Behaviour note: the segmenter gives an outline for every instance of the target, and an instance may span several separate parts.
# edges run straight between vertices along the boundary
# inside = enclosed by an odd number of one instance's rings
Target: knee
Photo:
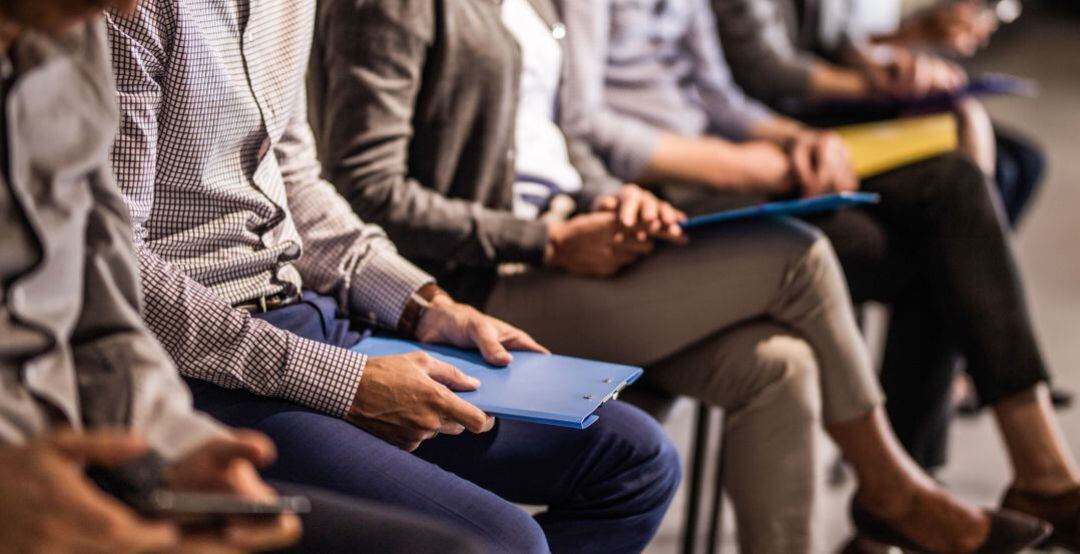
[[[627,483],[639,483],[640,490],[634,492],[649,498],[650,507],[666,506],[681,481],[681,461],[676,447],[655,419],[640,410],[622,402],[610,402],[601,408],[601,424],[596,425],[598,434],[595,444],[604,450],[613,462],[618,464],[619,472],[633,472],[637,478],[626,480]]]
[[[492,528],[487,529],[494,535],[490,545],[496,552],[508,552],[536,554],[544,554],[550,551],[546,537],[539,523],[525,511],[515,506],[509,506],[498,525],[497,531]],[[467,547],[471,548],[473,543],[468,543]],[[467,550],[471,553],[476,550]]]
[[[783,405],[788,416],[813,426],[820,419],[821,403],[819,368],[816,356],[811,346],[804,339],[787,334],[777,334],[757,344],[755,358],[764,377],[758,396],[771,396],[771,402]]]

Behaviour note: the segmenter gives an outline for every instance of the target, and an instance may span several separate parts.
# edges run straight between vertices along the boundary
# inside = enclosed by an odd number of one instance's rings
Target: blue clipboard
[[[1040,89],[1037,81],[1000,73],[987,73],[971,77],[966,86],[954,91],[929,95],[925,97],[911,100],[874,99],[858,100],[829,100],[813,109],[827,114],[880,110],[895,110],[920,111],[948,109],[956,100],[968,96],[998,96],[1037,97]]]
[[[682,224],[683,229],[688,230],[730,221],[771,216],[793,216],[832,211],[852,206],[874,204],[880,202],[880,197],[877,193],[854,192],[846,192],[805,199],[771,202],[744,208],[723,211],[691,218]]]
[[[513,361],[506,368],[486,364],[479,352],[440,345],[423,344],[399,339],[375,336],[362,341],[352,349],[372,357],[403,354],[421,350],[481,381],[481,386],[475,391],[456,393],[463,399],[496,417],[577,429],[587,428],[600,418],[594,412],[606,401],[616,398],[619,392],[643,374],[642,368],[541,353],[515,351]]]

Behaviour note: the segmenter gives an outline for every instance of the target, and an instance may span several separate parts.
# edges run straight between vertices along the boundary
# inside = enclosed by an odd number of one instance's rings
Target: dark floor
[[[1061,384],[1080,392],[1080,19],[1030,9],[1020,21],[1001,32],[990,49],[973,63],[975,69],[1010,73],[1040,80],[1042,91],[1038,99],[997,99],[987,102],[995,118],[1033,136],[1046,148],[1051,162],[1044,193],[1036,202],[1030,218],[1021,230],[1016,243],[1037,324],[1048,357]],[[992,421],[985,415],[976,419],[958,421],[953,430],[950,466],[939,476],[963,498],[983,504],[994,504],[1009,479],[1007,463]],[[829,488],[820,524],[822,552],[834,552],[850,532],[846,520],[846,501],[851,485]],[[679,545],[684,491],[680,493],[649,553],[675,553]],[[668,428],[685,454],[688,450],[693,407],[684,403]],[[1080,407],[1060,417],[1074,452],[1080,453]],[[734,552],[731,522],[727,523],[724,551]],[[1055,3],[1077,11],[1078,0],[1060,0]]]

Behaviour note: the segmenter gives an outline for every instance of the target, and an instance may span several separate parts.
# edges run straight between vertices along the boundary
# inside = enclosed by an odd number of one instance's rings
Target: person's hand
[[[481,383],[449,364],[439,361],[421,350],[406,354],[369,358],[350,410],[346,417],[349,422],[398,447],[410,452],[439,433],[455,435],[467,430],[474,433],[482,433],[491,430],[495,420],[476,407],[458,397],[453,391],[472,391]]]
[[[927,43],[945,52],[963,56],[972,56],[981,48],[985,47],[998,27],[999,19],[981,0],[962,0],[949,5],[937,7],[916,20],[917,34]]]
[[[660,200],[652,193],[634,184],[626,184],[620,190],[618,194],[601,198],[597,203],[595,211],[610,212],[617,214],[618,222],[640,242],[646,242],[650,237],[671,242],[682,243],[687,240],[680,224],[686,221],[686,215],[667,202]]]
[[[936,94],[950,93],[961,88],[967,84],[967,73],[957,64],[939,57],[915,52],[902,48],[892,48],[887,62],[873,71],[872,84],[894,98],[903,99],[917,99]]]
[[[825,194],[856,191],[859,187],[859,182],[854,172],[849,150],[839,135],[830,131],[806,131],[799,134],[793,141],[790,147],[790,156],[802,197],[813,197]]]
[[[178,529],[171,523],[145,520],[90,482],[83,473],[83,464],[113,467],[135,460],[145,454],[147,449],[143,441],[129,435],[110,433],[77,434],[73,432],[62,432],[22,446],[7,446],[0,449],[0,516],[0,552],[5,553],[130,553],[167,550],[176,546],[179,539]]]
[[[613,211],[598,211],[591,213],[579,215],[565,221],[551,223],[548,227],[548,243],[545,255],[545,264],[571,273],[592,277],[609,277],[653,251],[655,244],[650,236],[641,241],[635,233],[628,232],[619,221],[618,214]]]
[[[276,451],[269,439],[258,433],[236,430],[233,437],[212,439],[166,470],[165,481],[170,489],[180,491],[232,493],[256,500],[268,500],[276,498],[276,492],[263,482],[256,469],[272,461]],[[283,514],[270,518],[229,518],[222,531],[210,533],[184,534],[180,543],[172,552],[226,554],[261,551],[286,548],[300,539],[301,525],[299,518],[293,514]]]
[[[495,419],[457,396],[454,392],[475,390],[481,383],[449,364],[442,362],[423,352],[417,351],[408,354],[369,358],[352,405],[346,420],[407,451],[414,451],[422,442],[440,434],[458,435],[466,430],[475,433],[483,433],[492,429]],[[478,348],[487,362],[496,365],[507,365],[512,359],[509,349],[549,352],[521,330],[466,305],[454,302],[447,294],[438,294],[432,298],[417,324],[415,338],[426,343],[445,343],[464,348]]]
[[[525,332],[496,318],[489,316],[466,304],[455,302],[448,294],[442,293],[434,296],[418,322],[416,329],[416,338],[423,343],[439,343],[452,345],[461,348],[477,348],[488,363],[501,366],[508,364],[513,360],[509,350],[524,350],[545,353],[550,353]]]

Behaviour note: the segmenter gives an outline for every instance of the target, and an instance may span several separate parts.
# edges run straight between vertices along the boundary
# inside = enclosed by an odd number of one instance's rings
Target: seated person
[[[725,53],[735,79],[751,95],[779,109],[791,109],[807,122],[832,124],[895,117],[901,112],[886,104],[857,115],[849,111],[827,115],[816,112],[820,100],[878,100],[888,98],[903,100],[954,90],[968,79],[961,66],[937,56],[910,49],[903,43],[887,42],[875,45],[851,26],[845,0],[712,0]],[[994,128],[982,106],[975,99],[963,99],[956,104],[961,127],[961,149],[972,156],[987,173],[994,176],[1011,224],[1016,224],[1036,191],[1043,172],[1044,162],[1040,150],[1012,132]],[[976,10],[972,2],[964,1],[956,9],[960,13]],[[880,0],[874,0],[873,10],[885,9]]]
[[[4,146],[0,158],[0,498],[0,552],[240,552],[289,547],[299,539],[302,525],[295,514],[259,520],[231,519],[219,534],[182,529],[171,521],[145,518],[98,487],[82,471],[87,464],[103,470],[138,462],[153,452],[167,463],[164,485],[174,490],[215,491],[268,500],[276,495],[254,469],[273,458],[273,446],[258,433],[231,431],[192,409],[190,397],[170,359],[141,321],[138,279],[126,210],[113,181],[107,154],[116,129],[116,113],[104,30],[96,14],[101,9],[67,1],[42,0],[33,4],[8,2],[0,10],[0,124]],[[299,551],[325,553],[361,547],[414,551],[480,552],[475,542],[445,527],[309,489],[275,484],[283,493],[304,495],[312,501],[312,512],[303,516],[304,538],[296,547]],[[135,0],[116,0],[105,3],[125,11]]]
[[[264,431],[278,444],[279,459],[265,474],[285,481],[321,487],[423,513],[468,529],[499,551],[640,551],[656,530],[678,484],[680,469],[676,450],[652,418],[630,406],[611,401],[599,410],[600,421],[584,432],[491,418],[453,393],[480,384],[454,368],[421,353],[369,358],[362,354],[363,332],[378,327],[427,341],[480,348],[488,362],[504,365],[511,360],[507,349],[544,350],[522,331],[452,300],[429,275],[399,256],[380,228],[362,223],[320,173],[306,116],[303,78],[308,62],[316,3],[306,0],[260,3],[240,1],[234,11],[169,0],[148,0],[131,16],[111,15],[108,21],[123,122],[113,152],[119,185],[133,214],[134,235],[146,294],[148,323],[188,378],[197,406],[229,424]],[[547,505],[534,519],[511,502]]]
[[[875,43],[911,48],[931,49],[946,55],[969,57],[986,47],[1002,22],[1011,22],[1019,16],[1022,6],[1018,0],[1007,0],[990,5],[984,0],[936,0],[913,11],[905,8],[903,0],[857,0],[850,5],[852,31],[868,37]]]
[[[887,363],[893,372],[883,375],[891,419],[904,443],[917,455],[925,426],[936,422],[933,406],[947,406],[953,368],[933,360],[957,347],[966,358],[981,399],[994,408],[1016,476],[1005,504],[1053,521],[1063,541],[1072,536],[1080,516],[1080,477],[1051,408],[1047,391],[1048,371],[1035,335],[1004,222],[985,176],[964,156],[950,154],[889,172],[862,182],[860,189],[881,194],[881,205],[838,212],[811,219],[833,240],[856,301],[881,300],[895,308],[886,357],[930,353],[930,358]],[[730,79],[707,2],[700,0],[608,0],[588,2],[562,1],[571,71],[582,101],[562,107],[574,130],[587,138],[622,178],[653,184],[674,183],[704,191],[755,191],[758,196],[815,195],[823,191],[849,190],[854,180],[843,154],[831,158],[831,134],[804,128],[745,97]],[[812,173],[799,143],[807,140],[821,144]]]
[[[890,84],[881,76],[888,73],[888,66],[872,62],[871,45],[856,39],[858,32],[846,30],[852,25],[843,2],[828,0],[812,3],[801,0],[713,0],[724,49],[737,82],[757,97],[778,105],[783,97],[808,98],[846,97],[846,93],[832,85],[846,81],[862,84],[862,90],[854,98],[873,97],[872,83],[885,83],[879,93],[900,95],[905,85],[899,79]],[[941,318],[935,317],[927,305],[930,295],[919,292],[903,303],[893,303],[901,312],[896,319],[895,337],[910,336],[919,337],[893,349],[897,356],[887,355],[884,373],[888,384],[893,374],[905,381],[915,365],[934,365],[936,369],[917,373],[939,375],[933,381],[947,382],[947,374],[956,372],[961,356],[954,344],[942,343]],[[926,395],[925,388],[897,390],[885,386],[895,410],[909,410],[923,419],[930,415],[936,423],[918,426],[918,430],[905,434],[906,425],[894,420],[902,437],[922,464],[931,467],[944,465],[951,400],[942,386],[936,387],[942,394]],[[1016,226],[1031,198],[1042,171],[1041,155],[1013,135],[997,132],[995,181],[1010,224]],[[905,48],[884,49],[915,64],[906,74],[914,84],[922,74],[932,86],[942,85],[933,76],[939,72],[950,73],[950,64],[934,56],[915,55]],[[897,114],[889,107],[875,117],[891,117]],[[797,21],[798,34],[783,22]],[[885,5],[875,1],[874,10],[886,9]],[[982,109],[972,104],[962,112]],[[863,241],[862,233],[853,236],[855,241]],[[920,397],[911,403],[908,394]],[[816,118],[810,105],[810,121]],[[1058,395],[1059,400],[1068,402],[1067,396]],[[972,120],[968,126],[980,126]]]
[[[576,112],[574,91],[564,86],[561,42],[563,29],[549,0],[504,0],[496,10],[488,0],[328,0],[320,4],[311,79],[313,117],[326,173],[365,220],[379,221],[405,253],[490,312],[523,328],[559,352],[646,367],[646,378],[673,393],[686,394],[729,409],[725,440],[726,486],[735,502],[742,546],[751,552],[815,552],[813,512],[816,426],[821,418],[862,478],[858,502],[910,538],[936,542],[940,549],[969,550],[985,541],[991,518],[955,500],[922,475],[899,449],[885,419],[867,351],[856,328],[840,270],[826,240],[792,221],[757,221],[697,234],[685,245],[672,208],[634,186],[623,185],[606,174],[582,142],[565,137],[557,114]],[[569,196],[576,200],[576,214],[559,221],[556,213]],[[1026,531],[993,527],[1014,541]],[[918,513],[915,504],[933,508]]]

